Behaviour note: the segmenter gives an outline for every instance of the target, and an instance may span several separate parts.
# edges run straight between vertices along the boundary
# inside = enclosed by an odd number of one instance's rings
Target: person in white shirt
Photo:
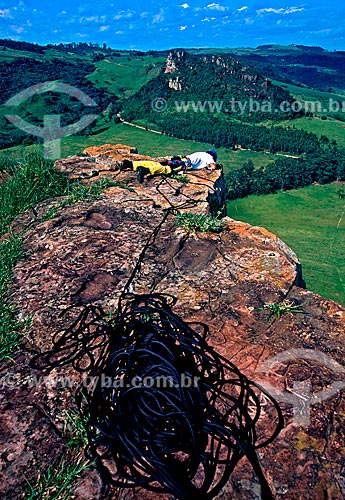
[[[198,170],[201,169],[206,168],[211,170],[215,170],[217,168],[216,164],[217,158],[217,154],[215,150],[209,150],[205,152],[197,152],[187,155],[186,154],[186,159],[185,163],[186,165],[186,169]]]

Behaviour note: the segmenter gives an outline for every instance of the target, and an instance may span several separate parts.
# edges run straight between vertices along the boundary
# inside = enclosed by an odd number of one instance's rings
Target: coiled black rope
[[[207,342],[208,327],[204,324],[186,323],[171,310],[176,298],[167,295],[152,294],[148,295],[122,295],[116,317],[110,321],[100,308],[85,306],[72,326],[59,335],[51,351],[35,357],[31,363],[35,366],[50,368],[71,362],[78,371],[89,371],[88,383],[81,386],[77,394],[77,402],[87,428],[90,450],[105,480],[114,485],[122,487],[142,487],[153,491],[169,493],[181,500],[214,498],[223,488],[240,459],[245,455],[254,469],[261,484],[262,498],[267,500],[273,497],[258,460],[256,450],[272,442],[283,427],[282,413],[276,401],[242,374],[235,365],[217,353]],[[273,428],[269,436],[259,439],[257,430],[261,413],[260,397],[263,392],[275,415]]]

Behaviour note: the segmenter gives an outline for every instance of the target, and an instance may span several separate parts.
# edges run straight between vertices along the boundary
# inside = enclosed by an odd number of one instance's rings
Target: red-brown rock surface
[[[116,310],[118,300],[141,255],[142,263],[130,285],[130,291],[137,293],[157,292],[174,294],[178,300],[173,310],[185,320],[206,322],[210,328],[209,342],[220,353],[237,365],[246,375],[262,384],[270,383],[281,404],[286,426],[274,443],[259,452],[262,468],[277,500],[339,500],[345,497],[345,456],[344,341],[345,310],[335,303],[296,286],[301,283],[300,265],[296,256],[282,241],[264,229],[226,218],[226,229],[218,234],[186,233],[184,229],[175,227],[175,214],[165,209],[188,201],[193,210],[200,211],[219,174],[204,172],[185,185],[174,179],[157,178],[138,184],[133,173],[119,173],[114,170],[113,174],[134,191],[117,187],[109,188],[99,200],[62,208],[55,217],[29,230],[24,240],[25,258],[16,265],[11,295],[13,303],[19,307],[21,316],[31,315],[32,325],[21,350],[0,368],[3,378],[1,434],[1,470],[0,497],[8,500],[22,497],[27,485],[26,478],[34,484],[38,474],[59,458],[66,444],[63,435],[66,409],[73,407],[73,395],[80,379],[70,366],[56,370],[37,385],[30,383],[38,373],[27,367],[33,351],[50,349],[52,336],[67,321],[59,315],[70,304],[100,304],[109,312]],[[166,499],[170,497],[141,490],[105,491],[96,470],[84,473],[75,490],[75,499]],[[252,500],[260,498],[259,482],[244,458],[238,465],[218,499]],[[268,323],[268,311],[261,309],[265,303],[276,303],[286,299],[299,306],[302,312],[284,315]],[[59,376],[74,381],[69,388],[59,385]],[[50,208],[47,203],[38,207],[39,214]],[[203,203],[192,204],[193,194]],[[304,402],[310,403],[310,416],[307,411]],[[317,396],[312,400],[308,392]]]

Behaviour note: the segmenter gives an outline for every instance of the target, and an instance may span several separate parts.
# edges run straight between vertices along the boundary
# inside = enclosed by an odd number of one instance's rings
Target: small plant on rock
[[[82,457],[75,461],[68,461],[63,456],[57,464],[50,467],[38,476],[36,484],[32,485],[28,480],[28,488],[24,496],[25,500],[68,500],[73,498],[73,491],[78,480],[84,471],[89,469],[93,464]]]
[[[88,441],[87,436],[87,432],[83,421],[79,414],[74,410],[65,410],[66,419],[65,423],[64,434],[68,440],[66,445],[71,448],[78,449],[85,448]]]
[[[188,184],[190,182],[190,178],[186,175],[184,175],[172,174],[170,177],[179,181],[184,184]]]
[[[219,233],[225,229],[225,221],[214,216],[207,214],[201,214],[185,212],[176,215],[175,226],[179,227],[183,227],[186,231],[190,233],[199,231],[204,233],[208,232],[212,232]]]
[[[303,312],[301,306],[297,305],[292,302],[288,300],[283,300],[282,302],[272,303],[265,303],[263,307],[260,308],[260,310],[268,310],[269,312],[268,320],[271,322],[272,318],[279,319],[282,315],[287,313],[291,314]]]

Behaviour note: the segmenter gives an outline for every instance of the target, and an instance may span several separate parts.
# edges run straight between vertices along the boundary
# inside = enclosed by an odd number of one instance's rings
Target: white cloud
[[[6,18],[10,18],[10,16],[11,18],[10,9],[5,8],[7,9],[0,9],[0,17]]]
[[[238,12],[241,12],[249,8],[247,7],[249,6],[244,6],[242,7],[237,9]]]
[[[188,26],[184,25],[179,27],[180,31],[183,31],[187,29],[187,27]]]
[[[185,9],[190,8],[189,4],[187,3],[185,3],[180,6]]]
[[[153,17],[152,22],[153,24],[163,22],[165,18],[164,17],[164,10],[162,9],[161,8],[160,12]]]
[[[334,31],[330,28],[328,29],[324,29],[316,31],[312,31],[311,33],[316,34],[324,33],[328,33]]]
[[[287,14],[303,11],[305,10],[304,7],[299,8],[297,7],[291,7],[285,10],[284,14]]]
[[[221,11],[225,11],[229,9],[228,7],[222,6],[220,4],[216,3],[211,3],[206,6],[206,8],[213,10]]]
[[[24,27],[22,26],[12,25],[10,29],[18,34],[23,33],[24,31]]]
[[[15,6],[14,5],[13,10],[18,11],[24,12],[25,8],[25,5],[23,1],[19,1],[17,6]]]
[[[109,30],[110,26],[108,25],[103,25],[99,27],[99,31],[102,32]]]
[[[104,23],[106,19],[106,16],[94,16],[84,17],[84,16],[79,19],[80,23],[87,22]]]
[[[265,8],[257,10],[257,14],[262,15],[268,13],[283,15],[291,14],[297,12],[303,11],[304,7],[290,7],[286,8],[281,8],[277,9],[271,8]]]
[[[115,20],[128,19],[133,17],[135,13],[133,11],[127,10],[129,11],[120,11],[112,18]]]
[[[214,17],[208,18],[210,17],[207,17],[201,20],[203,21],[200,22],[210,22],[216,20],[216,18]]]

